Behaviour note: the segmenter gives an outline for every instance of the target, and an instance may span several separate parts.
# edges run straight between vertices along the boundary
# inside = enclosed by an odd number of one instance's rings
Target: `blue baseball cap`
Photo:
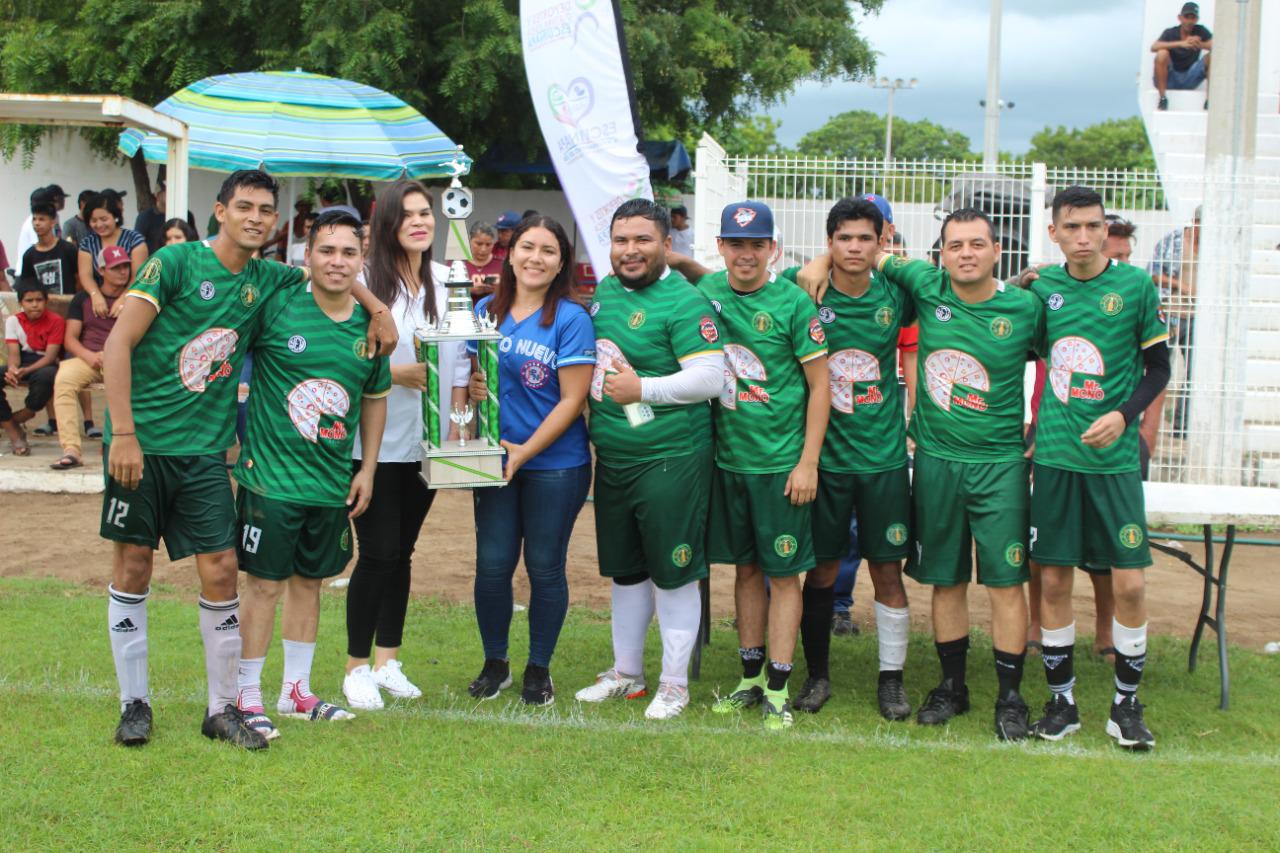
[[[881,212],[883,219],[886,223],[893,224],[892,208],[886,199],[880,195],[872,194],[866,194],[860,197],[874,204]]]
[[[500,215],[495,224],[495,228],[504,230],[514,229],[521,219],[520,214],[513,210],[507,210]]]
[[[737,238],[755,238],[774,239],[773,213],[765,203],[754,201],[744,201],[728,204],[722,211],[720,232],[717,237],[724,239]]]

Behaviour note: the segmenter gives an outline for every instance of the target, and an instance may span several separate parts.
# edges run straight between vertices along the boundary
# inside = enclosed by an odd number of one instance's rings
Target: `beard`
[[[663,268],[660,266],[654,269],[646,269],[645,273],[640,277],[635,279],[631,279],[620,272],[616,273],[617,277],[622,285],[631,290],[641,290],[651,285],[661,277]]]

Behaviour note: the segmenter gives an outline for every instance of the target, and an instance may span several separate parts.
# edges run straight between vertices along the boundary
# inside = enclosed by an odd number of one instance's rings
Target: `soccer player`
[[[735,602],[743,677],[735,689],[712,706],[719,714],[763,704],[765,728],[782,729],[793,724],[787,687],[802,610],[800,574],[815,568],[811,508],[818,489],[818,466],[830,408],[826,335],[813,307],[802,291],[779,279],[768,268],[775,246],[772,210],[762,202],[744,201],[724,207],[717,244],[727,269],[702,280],[699,290],[712,300],[725,335],[725,383],[716,411],[716,468],[708,545],[711,562],[735,564]],[[823,631],[829,630],[831,603],[828,598]],[[848,517],[843,526],[844,543],[848,542]],[[767,626],[769,638],[767,667],[765,640]]]
[[[283,593],[282,639],[284,655],[283,680],[276,710],[282,715],[315,721],[351,719],[354,715],[313,695],[308,685],[318,629],[321,580],[339,574],[353,556],[350,519],[363,514],[370,500],[391,383],[388,359],[364,357],[369,314],[355,302],[351,292],[363,263],[363,227],[351,214],[336,208],[319,216],[308,235],[307,258],[312,286],[281,291],[263,311],[261,330],[255,341],[247,436],[233,475],[241,485],[237,495],[238,557],[241,570],[247,573],[241,608],[242,655],[239,666],[237,706],[250,726],[270,740],[279,734],[262,706],[261,673],[274,627],[276,605]],[[358,424],[363,445],[363,463],[353,478],[348,464]]]
[[[1057,741],[1081,728],[1073,693],[1075,625],[1071,598],[1075,566],[1111,570],[1115,612],[1112,627],[1116,689],[1105,731],[1121,746],[1149,750],[1155,743],[1136,696],[1146,659],[1147,625],[1144,568],[1152,564],[1148,542],[1138,446],[1138,417],[1169,381],[1168,330],[1152,278],[1140,268],[1110,260],[1102,252],[1108,233],[1102,197],[1087,187],[1074,186],[1061,190],[1053,200],[1049,234],[1067,258],[1064,264],[1043,269],[1030,289],[1046,305],[1049,386],[1041,401],[1034,459],[1034,490],[1031,502],[1031,556],[1040,571],[1043,659],[1051,697],[1033,730],[1040,738]]]
[[[113,575],[109,590],[108,624],[123,709],[115,740],[128,746],[147,743],[152,726],[147,666],[147,600],[155,550],[163,536],[172,561],[194,555],[201,583],[199,624],[206,657],[208,705],[201,729],[204,735],[251,749],[266,748],[267,740],[247,726],[237,706],[237,670],[241,649],[238,611],[235,509],[224,461],[226,449],[233,443],[236,386],[247,343],[262,305],[281,288],[300,285],[306,274],[301,270],[252,258],[271,232],[277,217],[278,183],[261,170],[240,170],[223,182],[213,212],[221,228],[215,240],[166,246],[141,267],[103,352],[109,414],[103,448],[108,460],[100,535],[114,542]],[[374,318],[365,349],[394,346],[397,337],[385,307],[360,287],[357,297]]]
[[[723,347],[711,304],[681,276],[666,267],[665,256],[670,247],[670,221],[665,207],[637,198],[619,205],[611,222],[611,260],[614,273],[599,283],[590,308],[596,335],[596,363],[589,395],[591,437],[596,447],[595,510],[600,574],[612,579],[613,665],[575,696],[582,702],[602,702],[615,697],[639,698],[648,692],[642,668],[646,633],[656,607],[663,646],[662,672],[657,693],[644,714],[652,720],[677,717],[688,704],[688,661],[698,637],[701,613],[698,581],[708,576],[705,536],[713,466],[710,400],[719,394],[724,382]]]
[[[909,634],[908,602],[902,580],[902,563],[909,549],[910,489],[903,408],[897,377],[897,352],[900,329],[913,323],[913,306],[902,290],[871,270],[887,225],[880,204],[865,198],[847,198],[835,203],[827,218],[828,250],[831,260],[830,285],[816,311],[830,350],[827,360],[831,401],[830,417],[820,459],[817,497],[813,509],[813,539],[817,565],[806,577],[803,589],[803,616],[799,626],[809,675],[793,705],[799,711],[818,712],[830,696],[829,659],[834,586],[842,557],[848,551],[850,522],[856,512],[859,551],[866,560],[875,591],[875,610],[880,656],[877,698],[881,715],[890,720],[906,720],[911,711],[902,680]]]

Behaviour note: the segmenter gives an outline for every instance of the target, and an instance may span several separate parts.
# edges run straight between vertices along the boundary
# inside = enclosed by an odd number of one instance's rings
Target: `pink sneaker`
[[[292,718],[313,721],[333,721],[354,719],[355,715],[337,705],[321,701],[318,697],[311,693],[307,681],[300,681],[294,682],[286,682],[283,686],[277,705],[278,712]]]

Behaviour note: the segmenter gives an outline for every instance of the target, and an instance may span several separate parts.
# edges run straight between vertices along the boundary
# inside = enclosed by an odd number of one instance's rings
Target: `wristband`
[[[114,437],[129,435],[136,435],[136,433],[132,431],[126,432],[119,432],[113,430],[112,435]]]

